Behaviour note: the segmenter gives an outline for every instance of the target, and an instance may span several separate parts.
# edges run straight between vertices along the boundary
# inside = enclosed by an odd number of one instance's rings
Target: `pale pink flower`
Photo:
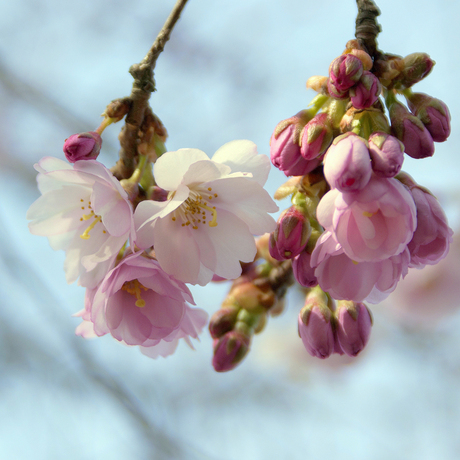
[[[368,184],[364,189],[354,192],[341,192],[336,189],[329,191],[321,200],[317,209],[317,218],[321,225],[332,234],[347,256],[355,262],[359,262],[383,260],[403,252],[413,235],[416,225],[416,213],[414,201],[409,191],[397,180],[393,178],[381,178],[373,174]]]
[[[110,333],[118,341],[131,346],[139,346],[142,352],[149,357],[166,356],[172,354],[181,338],[193,348],[190,337],[197,338],[207,321],[207,314],[203,310],[191,308],[186,302],[194,304],[192,296],[185,284],[176,280],[164,272],[156,261],[137,252],[123,259],[115,268],[111,270],[97,288],[87,290],[84,310],[77,315],[82,316],[83,322],[77,329],[76,333],[86,338],[93,334],[100,336]]]
[[[396,288],[397,282],[407,274],[409,262],[409,253],[407,248],[401,253],[384,260],[379,260],[372,262],[357,262],[348,257],[330,232],[324,232],[318,240],[311,258],[311,266],[315,268],[315,274],[322,289],[327,292],[335,299],[343,299],[358,302],[366,300],[371,303],[378,303],[388,296]]]
[[[214,274],[231,280],[241,274],[241,262],[252,262],[257,252],[253,235],[259,235],[275,230],[276,223],[268,213],[277,211],[278,207],[263,188],[271,166],[268,157],[257,154],[256,146],[252,142],[242,140],[224,144],[210,160],[205,153],[196,149],[184,149],[163,154],[155,164],[154,172],[156,184],[169,192],[166,202],[142,201],[135,210],[135,222],[137,231],[136,244],[143,249],[154,246],[156,257],[163,270],[184,282],[203,285],[211,281]]]
[[[43,194],[29,208],[27,218],[31,220],[29,227],[31,233],[48,237],[51,247],[55,250],[66,250],[66,257],[64,265],[67,282],[72,283],[80,277],[79,283],[85,287],[93,288],[101,281],[112,266],[116,256],[134,230],[132,207],[127,195],[120,183],[107,168],[95,160],[80,160],[71,165],[57,158],[45,157],[34,167],[39,173],[37,178],[39,191]]]
[[[408,245],[411,256],[410,267],[422,268],[426,265],[432,265],[436,264],[441,260],[446,257],[453,239],[453,232],[449,226],[444,212],[437,199],[430,193],[422,188],[416,186],[411,188],[411,192],[417,209],[417,226],[412,239]]]
[[[372,172],[371,161],[369,153],[367,141],[354,133],[349,132],[335,139],[327,151],[324,160],[324,174],[326,179],[330,186],[344,192],[360,190],[364,188],[369,182]]]

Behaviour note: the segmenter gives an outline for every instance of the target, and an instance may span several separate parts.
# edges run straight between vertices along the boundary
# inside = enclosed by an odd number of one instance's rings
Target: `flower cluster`
[[[259,154],[251,141],[233,141],[220,148],[211,159],[201,150],[187,149],[165,153],[162,145],[151,155],[138,155],[137,167],[131,177],[120,180],[97,159],[102,141],[99,133],[109,124],[106,120],[97,131],[70,136],[65,142],[64,151],[68,161],[45,156],[35,167],[38,172],[38,184],[41,195],[28,210],[29,226],[31,233],[48,237],[51,247],[66,252],[64,267],[68,283],[76,281],[86,289],[85,308],[77,314],[83,320],[75,332],[80,336],[91,337],[109,334],[126,345],[138,346],[145,355],[155,358],[172,354],[181,338],[193,348],[190,338],[197,338],[207,322],[207,312],[189,306],[195,303],[185,283],[205,285],[215,276],[227,279],[237,278],[242,273],[241,262],[252,262],[257,252],[253,234],[263,234],[274,229],[276,221],[267,213],[279,210],[263,187],[268,177],[270,163],[268,157]],[[152,171],[153,158],[157,159]]]
[[[405,153],[414,158],[424,158],[434,155],[434,142],[444,142],[450,134],[450,114],[444,103],[430,96],[412,91],[412,86],[426,76],[433,66],[433,62],[425,53],[416,53],[403,58],[390,55],[375,63],[356,40],[348,42],[345,52],[331,63],[328,77],[311,77],[306,85],[319,93],[307,109],[277,125],[271,139],[271,161],[288,176],[303,176],[288,181],[279,191],[280,198],[291,195],[293,205],[280,215],[275,232],[271,234],[269,248],[271,257],[280,261],[291,259],[294,276],[299,284],[312,290],[299,317],[299,333],[306,348],[312,355],[324,358],[335,352],[356,355],[367,343],[371,323],[368,311],[362,302],[378,303],[390,294],[411,267],[419,268],[437,263],[447,255],[453,237],[444,212],[434,196],[401,170]],[[357,335],[361,337],[352,345],[345,340]],[[407,106],[397,99],[398,94],[405,97]],[[361,331],[347,333],[346,327]],[[386,110],[380,95],[384,96]]]

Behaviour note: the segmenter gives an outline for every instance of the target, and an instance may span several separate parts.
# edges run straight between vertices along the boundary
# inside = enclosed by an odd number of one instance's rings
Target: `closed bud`
[[[292,264],[293,272],[294,276],[298,283],[304,287],[311,288],[317,285],[318,281],[314,273],[315,269],[311,267],[310,261],[312,255],[305,250],[298,255],[293,259]]]
[[[421,93],[411,93],[405,97],[407,97],[408,106],[413,113],[420,119],[427,129],[435,142],[443,142],[449,137],[451,129],[450,124],[451,117],[448,107],[441,101],[428,95]]]
[[[218,339],[216,338],[213,343],[214,353],[212,364],[214,368],[217,372],[225,372],[234,369],[244,358],[249,350],[251,337],[248,335],[239,331],[230,331]]]
[[[307,296],[305,305],[299,313],[298,322],[298,328],[299,334],[306,349],[311,355],[323,359],[329,357],[335,350],[335,342],[333,322],[334,320],[333,314],[329,308],[327,296],[318,288],[313,288]]]
[[[308,161],[303,158],[300,153],[300,133],[309,119],[307,111],[301,111],[297,115],[279,123],[275,129],[270,141],[270,157],[273,165],[285,173],[286,176],[300,176],[306,174],[316,168],[319,164],[319,160]]]
[[[209,327],[209,331],[213,339],[218,338],[225,334],[233,329],[236,323],[239,310],[239,308],[234,308],[229,307],[225,308],[222,308],[214,313],[210,320]]]
[[[102,142],[100,135],[96,132],[84,132],[86,133],[75,134],[66,139],[64,145],[63,150],[68,161],[72,163],[81,160],[87,160],[96,159],[98,156],[101,148]]]
[[[377,100],[381,92],[381,85],[377,77],[372,73],[366,70],[361,77],[358,83],[352,88],[350,90],[351,101],[354,107],[358,109],[366,109],[372,106]]]
[[[378,175],[382,177],[393,177],[398,174],[402,166],[404,158],[404,145],[395,137],[383,132],[375,132],[369,138],[369,150],[372,161],[372,170]]]
[[[410,156],[417,159],[429,157],[433,155],[434,151],[434,143],[431,135],[420,120],[420,119],[413,115],[399,102],[394,102],[389,109],[391,124],[393,134],[404,144],[405,152]]]
[[[305,247],[308,241],[311,231],[309,220],[302,211],[301,209],[293,205],[282,214],[278,220],[277,227],[270,237],[269,244],[270,255],[277,260],[284,260],[291,259],[301,252]]]
[[[329,78],[327,82],[327,91],[329,95],[330,96],[335,99],[347,99],[349,96],[349,91],[347,90],[339,90],[335,85],[333,81]]]
[[[333,138],[332,127],[328,119],[328,114],[324,112],[317,115],[305,125],[304,129],[303,129],[300,141],[301,143],[300,152],[303,158],[307,160],[313,160],[325,152],[329,146]]]
[[[361,352],[368,342],[372,326],[372,317],[370,312],[364,303],[356,303],[352,301],[340,300],[335,313],[337,320],[337,340],[343,352],[349,356],[356,356]]]
[[[342,192],[346,192],[360,190],[366,186],[370,179],[372,171],[367,141],[354,133],[349,132],[334,139],[326,154],[324,161],[324,174],[327,181],[332,188],[336,188]]]
[[[427,76],[431,71],[435,63],[426,53],[413,53],[403,58],[403,69],[396,79],[395,88],[400,89],[404,89],[409,88]]]
[[[331,82],[338,91],[345,92],[357,83],[363,73],[363,64],[359,58],[351,54],[343,54],[332,61],[332,62],[329,68],[329,77]]]

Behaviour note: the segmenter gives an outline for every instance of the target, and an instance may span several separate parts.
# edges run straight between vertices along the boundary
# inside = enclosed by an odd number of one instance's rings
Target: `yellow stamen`
[[[148,291],[149,289],[144,286],[136,279],[135,280],[129,281],[124,283],[121,289],[126,291],[130,294],[135,296],[137,300],[136,299],[135,305],[140,308],[145,307],[146,303],[144,299],[142,299],[141,294],[141,289]]]
[[[96,218],[95,219],[86,229],[80,236],[80,238],[85,239],[85,240],[90,238],[89,232],[95,227],[97,223],[101,222],[101,217],[99,216],[95,216],[94,214],[92,215]],[[87,220],[85,217],[87,216],[83,216],[84,219]]]
[[[358,265],[358,262],[353,260],[352,261],[353,264]]]
[[[370,212],[364,211],[363,214],[363,216],[367,217],[371,217],[376,213],[372,213]]]

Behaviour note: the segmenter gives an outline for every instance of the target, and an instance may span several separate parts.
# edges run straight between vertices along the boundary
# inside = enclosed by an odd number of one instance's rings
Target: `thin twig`
[[[166,43],[169,39],[174,26],[178,20],[182,11],[188,0],[177,0],[176,4],[170,14],[148,53],[140,63],[132,65],[129,71],[134,79],[132,90],[130,97],[130,109],[126,116],[125,123],[119,136],[121,148],[119,153],[120,159],[112,171],[117,178],[127,178],[131,176],[135,168],[138,154],[137,149],[139,133],[139,129],[143,121],[151,93],[156,90],[153,71],[158,57],[164,49]]]

